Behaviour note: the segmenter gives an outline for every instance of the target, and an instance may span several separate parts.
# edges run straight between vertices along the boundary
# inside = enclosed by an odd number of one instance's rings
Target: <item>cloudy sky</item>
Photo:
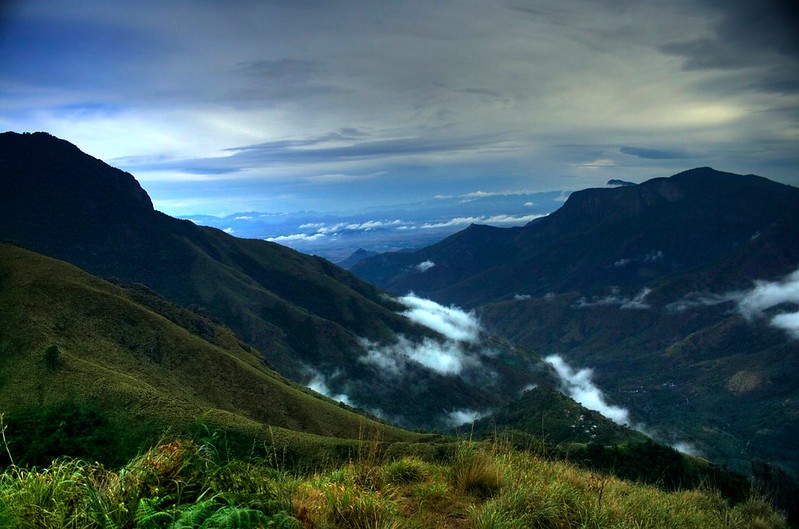
[[[74,143],[87,152],[136,175],[159,209],[174,215],[247,211],[339,210],[482,192],[569,190],[604,184],[610,177],[638,181],[704,165],[733,172],[752,173],[799,185],[799,33],[790,0],[457,0],[230,0],[187,0],[120,2],[101,0],[0,0],[0,130],[47,131]]]

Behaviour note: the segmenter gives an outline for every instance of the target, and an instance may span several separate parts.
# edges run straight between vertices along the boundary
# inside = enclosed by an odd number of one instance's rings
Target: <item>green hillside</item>
[[[71,263],[100,278],[143,284],[175,304],[217,317],[243,341],[256,348],[268,365],[293,381],[309,384],[318,379],[331,395],[343,395],[352,402],[410,428],[446,428],[450,415],[464,409],[486,410],[516,396],[521,388],[545,378],[536,365],[511,347],[477,343],[468,354],[481,357],[480,364],[470,364],[468,376],[451,376],[416,362],[404,362],[403,345],[421,348],[430,343],[445,344],[444,336],[400,314],[409,308],[352,274],[319,257],[306,255],[268,241],[239,239],[219,230],[200,226],[155,211],[149,198],[134,177],[80,151],[76,146],[45,133],[19,134],[11,132],[0,135],[0,241],[14,242],[33,251]],[[369,355],[391,346],[407,368],[396,377],[372,363]]]
[[[70,265],[11,245],[0,245],[0,374],[0,410],[6,414],[6,422],[37,437],[54,422],[65,422],[62,429],[47,433],[66,442],[77,434],[87,439],[109,433],[104,439],[92,438],[98,447],[111,442],[100,454],[82,454],[93,457],[114,454],[117,449],[124,458],[167,430],[193,434],[201,422],[210,428],[224,428],[246,439],[274,440],[275,436],[298,449],[304,444],[332,445],[331,438],[356,440],[374,429],[390,441],[418,439],[417,435],[376,423],[283,378],[264,364],[262,355],[239,342],[230,330],[210,320],[167,303],[142,287],[131,290],[95,278]],[[31,452],[21,443],[11,449]],[[71,431],[83,424],[91,431]],[[30,453],[28,459],[36,462],[38,454]],[[41,448],[57,451],[58,445]]]

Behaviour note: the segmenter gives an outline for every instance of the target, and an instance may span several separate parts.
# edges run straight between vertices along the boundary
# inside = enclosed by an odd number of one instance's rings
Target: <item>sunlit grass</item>
[[[496,529],[527,527],[662,528],[741,529],[745,528],[770,529],[786,527],[784,520],[763,500],[756,497],[732,507],[714,490],[686,490],[670,492],[579,469],[565,462],[495,445],[461,443],[444,460],[427,460],[414,455],[380,456],[380,450],[365,448],[345,464],[326,468],[283,471],[275,459],[232,460],[212,445],[178,439],[161,443],[116,470],[74,459],[58,459],[45,468],[8,467],[0,477],[0,526],[12,528],[48,528],[251,527],[304,528],[409,529],[433,527]]]

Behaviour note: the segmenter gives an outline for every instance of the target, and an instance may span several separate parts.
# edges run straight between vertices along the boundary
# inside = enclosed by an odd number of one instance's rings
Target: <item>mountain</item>
[[[305,468],[344,460],[360,450],[361,442],[379,443],[399,453],[445,453],[453,439],[409,432],[378,422],[290,381],[265,365],[262,356],[214,319],[173,305],[143,285],[121,285],[98,279],[69,264],[8,244],[0,244],[0,374],[0,401],[7,452],[18,465],[48,465],[52,459],[67,455],[118,466],[167,434],[209,437],[232,454],[281,458],[271,462]],[[745,498],[748,483],[744,477],[720,472],[704,461],[683,456],[589,410],[551,389],[533,388],[516,405],[507,405],[490,418],[474,422],[471,435],[490,435],[500,428],[536,434],[543,446],[559,446],[559,455],[590,466],[606,464],[591,458],[598,448],[612,454],[644,451],[671,454],[665,464],[651,462],[648,473],[628,474],[637,465],[625,455],[613,464],[626,463],[627,476],[672,488],[679,486],[697,487],[709,481],[723,486],[725,496],[739,501]],[[661,481],[665,472],[675,476],[671,483]],[[529,435],[520,446],[529,446]]]
[[[360,248],[354,252],[347,258],[337,263],[340,266],[345,269],[349,269],[363,259],[377,255],[377,253],[375,252],[368,251],[362,248]]]
[[[12,441],[9,448],[19,462],[45,463],[44,457],[66,453],[114,461],[129,457],[167,431],[194,434],[200,421],[208,427],[227,429],[231,440],[238,436],[259,442],[289,439],[295,450],[330,450],[357,440],[360,430],[379,431],[387,441],[413,441],[422,437],[369,420],[286,379],[265,365],[262,355],[241,342],[227,327],[169,303],[141,285],[130,289],[95,278],[73,266],[9,244],[0,244],[0,351],[0,401]]]
[[[795,323],[797,269],[799,265],[799,189],[752,175],[739,175],[701,168],[627,187],[590,189],[573,193],[560,210],[520,228],[500,229],[475,225],[431,247],[410,253],[382,254],[362,261],[352,269],[362,277],[394,292],[412,291],[444,303],[456,303],[473,308],[489,331],[542,356],[557,354],[576,367],[592,369],[595,382],[613,403],[626,407],[647,431],[674,442],[689,441],[697,452],[740,471],[748,471],[753,457],[776,462],[799,474],[799,455],[795,441],[799,436],[799,335]],[[422,261],[435,264],[423,271],[414,267]]]
[[[306,255],[267,241],[237,238],[217,229],[204,227],[157,212],[134,177],[84,153],[70,143],[44,133],[26,134],[2,133],[0,139],[0,239],[73,264],[97,277],[144,285],[171,302],[200,314],[211,314],[231,329],[242,342],[250,344],[262,354],[266,363],[285,376],[349,404],[412,428],[445,428],[474,413],[482,412],[518,396],[529,383],[554,383],[553,370],[519,349],[485,334],[470,315],[415,298],[393,298],[321,257]]]
[[[610,187],[631,186],[638,185],[634,183],[627,181],[616,179],[612,179],[608,181],[606,185]]]
[[[504,229],[473,225],[441,242],[415,252],[383,254],[360,262],[351,271],[375,285],[399,293],[410,291],[470,308],[523,295],[599,290],[609,285],[639,289],[657,278],[685,273],[697,268],[736,260],[746,268],[718,284],[743,286],[754,280],[788,274],[799,260],[799,247],[794,244],[799,190],[754,175],[742,176],[702,167],[667,178],[658,178],[630,187],[588,189],[572,193],[562,208],[521,228]],[[414,267],[422,261],[436,264],[423,272]],[[713,277],[699,279],[710,289]]]

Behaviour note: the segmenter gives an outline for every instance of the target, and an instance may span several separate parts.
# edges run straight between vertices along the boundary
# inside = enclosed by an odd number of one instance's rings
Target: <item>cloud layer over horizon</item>
[[[338,210],[442,196],[476,196],[510,190],[571,190],[601,185],[611,178],[639,181],[706,165],[733,172],[754,173],[796,185],[799,181],[796,129],[799,122],[799,51],[796,12],[782,1],[713,0],[658,2],[533,0],[529,2],[506,1],[369,3],[364,0],[337,2],[264,2],[249,0],[220,4],[187,0],[135,2],[11,0],[0,9],[0,130],[45,130],[75,143],[85,151],[133,173],[152,196],[157,208],[173,215],[233,211]]]

